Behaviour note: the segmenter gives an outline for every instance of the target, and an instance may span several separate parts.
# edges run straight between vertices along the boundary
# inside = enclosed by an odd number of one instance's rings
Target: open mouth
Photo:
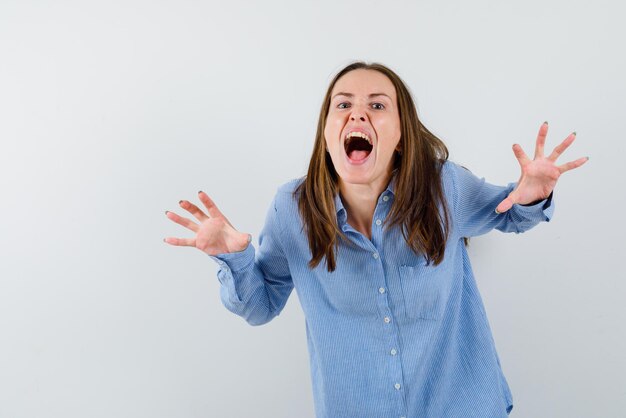
[[[346,154],[350,161],[356,163],[364,161],[368,157],[372,151],[373,147],[369,139],[366,135],[356,132],[354,132],[349,134],[344,143],[344,147]]]

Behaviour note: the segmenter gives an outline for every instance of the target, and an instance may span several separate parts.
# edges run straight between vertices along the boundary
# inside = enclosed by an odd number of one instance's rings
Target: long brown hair
[[[338,227],[334,197],[339,192],[338,177],[330,156],[326,151],[324,133],[332,91],[337,81],[348,72],[358,69],[376,70],[388,77],[395,87],[401,127],[400,150],[394,154],[393,168],[396,172],[395,197],[388,218],[384,220],[387,230],[395,225],[401,226],[403,238],[415,254],[425,254],[427,263],[434,262],[436,266],[443,260],[446,241],[449,234],[449,213],[443,193],[440,171],[442,163],[450,157],[446,145],[425,127],[420,121],[410,92],[398,75],[383,64],[358,61],[345,67],[336,74],[328,88],[320,112],[313,151],[306,177],[294,192],[306,232],[312,257],[308,264],[310,268],[316,267],[324,257],[329,273],[336,269],[336,250],[339,246],[339,239],[352,243]],[[438,208],[440,204],[443,211],[443,217]]]

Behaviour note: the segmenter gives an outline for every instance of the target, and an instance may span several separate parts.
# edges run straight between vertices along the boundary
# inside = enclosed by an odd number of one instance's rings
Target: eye
[[[348,103],[345,102],[341,102],[343,103],[340,103],[337,107],[341,109],[343,109],[346,107],[340,107],[343,105]]]
[[[381,110],[385,108],[385,106],[381,103],[374,103],[373,106],[374,106],[378,105],[382,107],[378,108]]]

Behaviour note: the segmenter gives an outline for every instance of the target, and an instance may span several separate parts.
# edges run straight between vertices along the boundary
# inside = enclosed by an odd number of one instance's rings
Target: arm
[[[242,317],[251,325],[261,325],[270,321],[282,311],[293,288],[293,284],[287,260],[282,245],[280,224],[277,213],[275,196],[266,215],[265,224],[259,236],[259,247],[257,251],[250,242],[243,251],[210,255],[219,265],[217,276],[220,283],[220,296],[223,304],[230,311]]]
[[[499,203],[509,195],[517,185],[517,183],[510,183],[506,186],[498,186],[486,182],[484,178],[479,178],[463,167],[450,162],[454,187],[454,202],[453,209],[454,217],[460,236],[467,237],[482,235],[494,229],[504,232],[523,233],[543,221],[549,222],[553,215],[554,209],[554,204],[552,200],[553,192],[547,198],[530,205],[514,204],[508,211],[498,214],[495,210]]]
[[[576,132],[572,133],[556,147],[548,157],[544,157],[544,147],[549,123],[545,122],[540,127],[536,142],[534,159],[530,159],[518,144],[513,144],[513,151],[520,165],[521,175],[518,182],[509,184],[505,187],[492,185],[474,176],[468,171],[453,165],[455,175],[451,176],[455,179],[455,211],[461,236],[470,236],[483,234],[494,228],[506,232],[523,232],[531,228],[541,221],[549,221],[553,211],[552,197],[554,188],[561,174],[581,166],[589,159],[585,157],[560,165],[556,165],[557,158],[569,147],[576,137]]]

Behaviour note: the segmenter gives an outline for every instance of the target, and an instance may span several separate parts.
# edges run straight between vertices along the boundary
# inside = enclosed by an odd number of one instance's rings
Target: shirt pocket
[[[431,263],[428,267],[425,262],[417,266],[399,265],[399,272],[406,316],[412,319],[438,320],[441,318],[444,305],[446,282],[445,284],[446,271],[441,265],[436,267]]]

